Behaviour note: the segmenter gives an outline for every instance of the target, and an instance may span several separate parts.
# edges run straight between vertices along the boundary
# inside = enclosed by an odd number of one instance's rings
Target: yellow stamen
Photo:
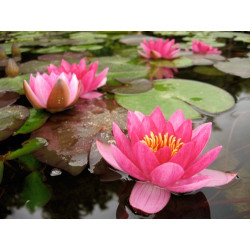
[[[168,146],[171,150],[172,151],[171,156],[174,156],[181,148],[184,144],[185,143],[181,142],[181,138],[180,137],[177,141],[176,138],[176,137],[172,135],[169,137],[168,133],[164,134],[164,137],[160,132],[158,135],[154,135],[154,134],[151,130],[150,134],[150,138],[148,135],[144,136],[143,140],[141,140],[141,142],[148,146],[154,153],[158,150],[165,147],[166,146]]]

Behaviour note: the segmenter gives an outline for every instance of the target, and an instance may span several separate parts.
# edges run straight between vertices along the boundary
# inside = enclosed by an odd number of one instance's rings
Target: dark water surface
[[[226,90],[235,98],[236,104],[232,109],[217,115],[204,114],[204,119],[194,122],[195,127],[204,122],[212,121],[213,125],[212,135],[206,148],[205,152],[218,145],[223,145],[223,149],[216,160],[209,168],[223,171],[238,172],[238,178],[224,186],[212,188],[204,188],[193,193],[179,196],[173,194],[169,203],[163,210],[156,214],[148,216],[139,215],[133,212],[128,203],[128,197],[135,181],[123,179],[111,181],[103,180],[100,176],[92,174],[87,167],[79,176],[73,176],[63,171],[59,176],[51,176],[51,166],[44,166],[42,173],[44,182],[50,191],[49,200],[45,205],[33,207],[28,205],[30,201],[23,199],[24,181],[28,173],[20,169],[17,162],[5,167],[4,179],[0,187],[0,218],[83,218],[87,219],[96,218],[250,218],[250,92],[250,79],[244,79],[240,77],[227,74],[220,76],[208,76],[192,71],[196,66],[178,69],[178,73],[174,73],[174,78],[189,79],[210,83]],[[222,39],[227,43],[222,49],[224,57],[244,57],[249,51],[246,43],[233,41],[232,39]],[[1,154],[20,145],[25,140],[31,135],[19,135],[0,142]],[[113,47],[109,48],[107,44],[105,48],[100,55],[113,55],[119,48],[119,43],[111,43]],[[37,57],[39,55],[28,52],[23,54],[23,62]],[[28,106],[29,104],[24,96],[16,102]],[[3,69],[0,76],[4,76]]]

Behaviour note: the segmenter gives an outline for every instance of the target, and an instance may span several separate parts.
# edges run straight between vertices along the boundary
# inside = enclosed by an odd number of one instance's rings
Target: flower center
[[[158,135],[154,135],[154,134],[151,130],[150,134],[150,138],[148,135],[144,136],[143,140],[141,140],[141,142],[148,146],[154,153],[158,150],[165,147],[166,146],[168,146],[171,150],[172,151],[171,156],[174,156],[181,148],[184,144],[185,143],[181,142],[181,138],[180,137],[177,141],[176,138],[176,137],[172,135],[169,137],[168,133],[164,134],[164,137],[160,132]]]

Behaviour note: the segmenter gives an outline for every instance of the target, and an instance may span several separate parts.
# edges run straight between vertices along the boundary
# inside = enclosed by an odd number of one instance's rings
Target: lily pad
[[[144,40],[148,41],[147,40],[151,39],[155,40],[159,38],[157,37],[150,36],[144,35],[130,35],[126,36],[123,36],[125,37],[121,38],[119,42],[123,44],[131,46],[135,46],[140,45],[140,42],[141,44]]]
[[[138,79],[131,81],[127,81],[123,86],[116,88],[112,90],[113,93],[122,95],[125,94],[134,94],[143,93],[148,91],[152,89],[153,87],[153,86],[152,82],[146,79]]]
[[[224,76],[225,74],[225,73],[220,71],[217,69],[213,67],[199,66],[200,67],[195,67],[193,70],[194,72],[205,75],[212,76]]]
[[[9,77],[1,78],[0,81],[0,91],[13,91],[18,93],[22,95],[23,93],[24,95],[23,82],[25,80],[29,81],[30,75],[31,74],[25,74],[12,78],[13,77]]]
[[[37,130],[32,133],[32,137],[44,137],[49,143],[49,145],[35,152],[34,155],[38,160],[56,168],[64,169],[73,175],[77,175],[81,173],[87,165],[89,152],[95,136],[100,132],[104,132],[111,133],[113,120],[121,126],[122,130],[126,128],[126,124],[127,110],[126,110],[115,103],[114,100],[99,99],[87,100],[80,99],[73,108],[62,113],[53,115],[47,122],[47,123]]]
[[[191,34],[191,32],[189,31],[154,31],[153,33],[157,35],[166,36],[187,36]]]
[[[34,212],[37,207],[42,207],[50,200],[51,196],[51,191],[48,186],[43,183],[43,177],[41,173],[36,171],[37,172],[33,172],[27,176],[24,183],[24,187],[22,192],[20,195],[20,201],[23,202],[30,212]]]
[[[0,108],[13,104],[19,97],[19,94],[15,92],[7,91],[0,91]]]
[[[107,34],[94,33],[88,32],[75,32],[69,35],[71,36],[68,36],[72,39],[82,39],[84,40],[87,39],[85,40],[90,39],[103,39],[107,37]]]
[[[51,61],[53,62],[44,61],[33,60],[20,64],[20,71],[25,74],[35,73],[39,72],[40,73],[47,72],[47,66],[51,63],[57,66],[58,66],[62,63],[59,61]]]
[[[151,90],[145,93],[133,95],[116,95],[115,98],[120,105],[130,110],[137,110],[147,115],[149,115],[157,105],[162,109],[165,116],[167,118],[178,109],[182,109],[187,119],[194,119],[201,118],[201,114],[196,111],[195,107],[201,110],[212,114],[216,114],[232,108],[234,104],[234,99],[229,93],[219,88],[209,84],[201,82],[181,79],[167,79],[165,80],[158,80],[154,81],[154,89]]]
[[[117,56],[112,56],[114,57],[103,57],[97,58],[98,62],[99,60],[98,72],[100,72],[106,68],[107,66],[109,69],[109,71],[107,75],[108,83],[108,85],[118,85],[117,80],[116,82],[115,78],[142,78],[147,76],[149,68],[147,66],[137,65],[130,63],[129,62],[130,59]],[[96,57],[95,58],[90,61],[96,61]]]
[[[225,60],[225,57],[222,56],[217,54],[199,54],[192,53],[186,56],[191,59],[194,65],[212,65],[216,62]]]
[[[81,52],[83,53],[77,52],[79,53],[71,52],[64,52],[66,53],[54,54],[48,54],[42,55],[38,57],[38,60],[43,61],[48,61],[46,62],[55,61],[61,61],[62,59],[67,60],[79,60],[87,56],[90,56],[90,53],[88,52]]]
[[[64,52],[68,50],[68,46],[53,46],[49,47],[43,48],[32,50],[32,53],[38,54],[53,53],[59,53]]]
[[[25,122],[22,127],[17,130],[13,135],[22,134],[26,134],[31,132],[39,128],[46,122],[50,115],[50,114],[41,109],[32,108],[31,110],[30,108],[30,115],[28,119]]]
[[[249,78],[250,76],[250,59],[248,58],[232,58],[225,62],[219,62],[215,64],[214,63],[214,67],[226,73],[242,77],[243,78]]]
[[[29,116],[29,109],[23,106],[18,105],[14,105],[12,106],[8,106],[0,109],[0,141],[7,139],[10,136],[18,129],[22,126]]]
[[[80,51],[78,52],[87,51],[93,51],[100,50],[104,47],[101,45],[80,45],[78,46],[72,46],[68,49],[71,51],[78,51],[76,52]]]
[[[22,144],[22,148],[18,149],[17,150],[8,152],[4,157],[5,160],[12,160],[18,158],[22,156],[27,155],[34,152],[35,151],[47,145],[48,145],[47,141],[43,138],[36,137],[28,140],[23,143]]]
[[[11,49],[11,48],[13,44],[14,43],[2,43],[1,45],[0,43],[0,47],[1,47],[6,51],[4,52],[8,55],[11,55],[12,54]],[[21,53],[30,51],[30,48],[24,48],[20,47],[20,49]],[[18,46],[20,46],[19,43]]]
[[[193,63],[191,59],[187,57],[182,57],[172,60],[154,60],[150,61],[150,64],[154,66],[161,67],[178,68],[184,68],[189,67],[193,65]]]

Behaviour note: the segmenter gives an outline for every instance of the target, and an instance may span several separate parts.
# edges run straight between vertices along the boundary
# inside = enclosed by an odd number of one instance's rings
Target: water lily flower
[[[211,46],[202,41],[194,40],[192,42],[192,51],[195,53],[202,53],[207,54],[205,53],[212,54],[221,54],[221,51],[216,48],[214,48]]]
[[[96,98],[102,96],[102,94],[92,90],[94,90],[106,84],[107,78],[106,76],[108,72],[109,68],[105,68],[97,77],[96,74],[98,66],[98,61],[95,62],[90,64],[88,68],[86,67],[86,63],[84,57],[80,62],[79,64],[73,63],[71,66],[67,61],[63,60],[62,59],[61,65],[58,67],[54,66],[56,65],[50,64],[47,68],[49,73],[55,72],[53,73],[58,74],[59,74],[63,72],[66,73],[71,73],[76,75],[77,79],[81,82],[82,86],[81,94],[80,97],[85,99],[89,99]]]
[[[204,187],[211,187],[223,185],[231,181],[236,175],[236,173],[226,173],[206,168],[217,158],[222,146],[214,148],[200,156],[210,137],[212,124],[208,123],[203,124],[192,130],[192,120],[186,120],[182,110],[178,110],[166,121],[162,112],[158,106],[149,116],[144,115],[140,112],[135,112],[129,111],[127,119],[128,138],[125,136],[115,122],[113,125],[113,134],[117,145],[108,145],[97,140],[97,146],[100,153],[107,162],[116,169],[125,172],[129,175],[137,180],[132,190],[129,200],[132,207],[145,213],[150,214],[155,213],[163,209],[169,201],[172,193],[185,193],[194,191]]]
[[[62,73],[59,75],[52,73],[49,75],[45,73],[43,74],[37,73],[35,78],[31,73],[29,85],[25,79],[23,85],[25,92],[26,96],[30,102],[35,108],[42,109],[46,109],[52,113],[61,111],[67,108],[71,107],[76,103],[79,98],[81,91],[81,84],[78,80],[75,74],[68,74]]]
[[[173,57],[181,50],[176,48],[180,45],[179,44],[175,44],[175,40],[174,39],[170,40],[168,39],[165,41],[162,40],[164,39],[158,39],[155,41],[152,40],[154,39],[149,39],[148,41],[144,40],[143,43],[140,44],[142,48],[145,53],[142,52],[138,50],[138,53],[143,57],[147,59],[158,59],[162,58],[170,60],[177,58],[178,57]]]

